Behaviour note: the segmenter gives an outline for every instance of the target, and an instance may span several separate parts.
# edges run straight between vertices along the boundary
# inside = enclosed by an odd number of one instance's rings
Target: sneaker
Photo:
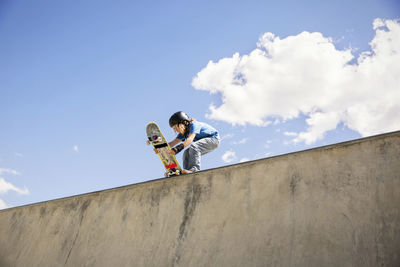
[[[188,170],[182,170],[182,174],[189,174],[194,172],[194,170],[190,169]]]

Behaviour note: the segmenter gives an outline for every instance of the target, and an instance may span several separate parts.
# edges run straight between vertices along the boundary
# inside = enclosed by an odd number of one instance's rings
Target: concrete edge
[[[0,213],[7,211],[24,207],[39,205],[50,202],[57,201],[62,201],[73,198],[98,194],[108,192],[110,192],[124,188],[136,186],[144,185],[148,183],[163,182],[167,179],[183,179],[186,177],[223,169],[231,168],[247,164],[254,164],[261,161],[269,160],[296,154],[313,151],[322,150],[327,150],[332,149],[336,147],[343,147],[353,145],[360,143],[365,142],[372,139],[379,139],[391,136],[400,136],[400,130],[396,131],[369,136],[328,145],[306,149],[282,154],[277,155],[269,157],[257,159],[239,163],[203,170],[195,173],[178,176],[177,177],[165,178],[163,177],[137,183],[133,184],[128,184],[112,188],[99,190],[75,195],[32,203],[24,205],[18,206],[13,207],[0,210]]]

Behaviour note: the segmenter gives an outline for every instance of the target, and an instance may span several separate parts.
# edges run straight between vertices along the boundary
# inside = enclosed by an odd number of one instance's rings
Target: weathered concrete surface
[[[165,179],[0,211],[0,266],[319,266],[400,266],[400,132],[388,134],[212,170],[170,179]]]

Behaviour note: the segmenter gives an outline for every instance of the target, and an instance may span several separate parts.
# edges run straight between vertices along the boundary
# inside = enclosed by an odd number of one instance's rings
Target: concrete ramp
[[[400,266],[400,132],[387,134],[280,156],[205,171],[175,178],[163,179],[0,211],[0,266],[271,266]]]

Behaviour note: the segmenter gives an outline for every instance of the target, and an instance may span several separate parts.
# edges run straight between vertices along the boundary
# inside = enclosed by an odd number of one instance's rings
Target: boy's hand
[[[176,155],[175,151],[171,149],[169,151],[168,149],[168,154],[172,155]]]

